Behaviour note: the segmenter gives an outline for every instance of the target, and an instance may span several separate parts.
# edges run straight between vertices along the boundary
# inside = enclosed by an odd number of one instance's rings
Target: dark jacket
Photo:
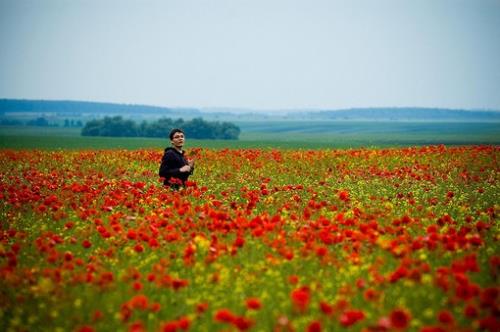
[[[188,165],[188,163],[184,156],[184,150],[182,153],[171,147],[165,149],[162,159],[159,171],[159,176],[165,178],[164,183],[165,185],[169,185],[171,179],[179,179],[183,185],[193,171],[193,169],[189,172],[180,172],[179,169],[185,165]]]

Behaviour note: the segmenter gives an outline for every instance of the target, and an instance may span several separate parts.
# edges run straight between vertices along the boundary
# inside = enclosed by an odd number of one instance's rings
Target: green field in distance
[[[186,147],[227,148],[301,148],[305,149],[326,148],[386,147],[395,146],[432,145],[438,144],[455,145],[485,144],[492,145],[500,145],[500,123],[492,122],[400,122],[330,121],[250,121],[236,123],[242,130],[239,140],[192,140],[188,138]],[[147,148],[160,149],[169,145],[168,138],[130,138],[108,137],[81,137],[79,128],[45,127],[26,127],[0,126],[0,148],[7,149],[134,149]]]

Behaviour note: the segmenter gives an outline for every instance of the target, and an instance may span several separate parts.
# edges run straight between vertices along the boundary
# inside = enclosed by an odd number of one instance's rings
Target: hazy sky
[[[216,106],[270,109],[326,108],[330,109],[377,106],[409,106],[486,109],[500,109],[500,0],[193,0],[134,1],[130,0],[0,0],[0,98],[85,100],[168,106],[212,107]]]

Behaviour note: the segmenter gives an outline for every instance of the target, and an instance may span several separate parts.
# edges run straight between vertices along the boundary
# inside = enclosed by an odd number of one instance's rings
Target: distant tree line
[[[125,119],[120,116],[106,117],[102,119],[95,119],[87,122],[82,129],[81,136],[102,136],[125,137],[152,137],[165,138],[173,128],[179,128],[183,129],[187,137],[197,139],[222,139],[231,140],[239,138],[240,128],[233,123],[225,122],[209,122],[205,121],[201,118],[197,118],[187,121],[180,119],[173,120],[169,118],[162,118],[154,122],[150,122],[144,121],[139,124],[129,119]]]
[[[39,117],[25,121],[18,119],[0,118],[0,125],[9,126],[26,126],[49,127],[58,127],[61,125],[56,122],[50,122],[44,117]],[[83,124],[81,120],[65,119],[63,125],[65,127],[82,128]]]
[[[182,111],[192,114],[200,114],[199,110],[192,108],[172,108],[144,105],[107,103],[83,101],[28,100],[18,99],[0,99],[0,112],[18,113],[17,112],[70,114],[78,113],[111,114],[137,114],[141,113],[154,114],[165,114]]]

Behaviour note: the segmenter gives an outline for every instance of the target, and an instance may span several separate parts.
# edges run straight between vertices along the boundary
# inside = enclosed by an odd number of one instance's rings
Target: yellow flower
[[[75,299],[74,303],[73,303],[75,307],[76,308],[77,308],[81,307],[82,303],[82,300],[80,298],[76,298],[78,299]]]

